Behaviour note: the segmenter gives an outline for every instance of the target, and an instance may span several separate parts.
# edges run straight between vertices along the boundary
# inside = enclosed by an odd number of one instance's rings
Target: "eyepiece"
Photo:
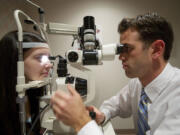
[[[84,17],[84,29],[91,29],[95,30],[95,28],[94,17],[92,16],[88,16]]]

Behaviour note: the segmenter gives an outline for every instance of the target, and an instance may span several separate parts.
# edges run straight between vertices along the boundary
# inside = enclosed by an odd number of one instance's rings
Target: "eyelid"
[[[36,56],[33,58],[40,60],[41,60],[42,56]]]
[[[49,56],[51,55],[44,54],[40,54],[38,55],[37,55],[33,58],[37,59],[40,63],[45,63],[47,62],[43,62],[44,60],[43,56],[44,58],[44,56],[48,58],[45,58],[46,59],[48,60],[45,60],[46,61],[48,62],[49,60]]]
[[[123,52],[127,52],[127,53],[131,51],[131,50],[135,48],[133,46],[128,44],[124,44],[124,47],[125,51]]]
[[[129,44],[123,44],[124,46],[129,48],[133,48],[135,47]]]
[[[40,58],[44,56],[50,57],[49,56],[51,55],[47,54],[39,54],[34,56],[36,57],[34,58]]]

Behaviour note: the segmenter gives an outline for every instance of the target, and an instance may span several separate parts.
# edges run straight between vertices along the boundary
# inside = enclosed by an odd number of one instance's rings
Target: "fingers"
[[[58,120],[62,121],[64,124],[68,124],[66,121],[67,116],[64,114],[66,113],[64,113],[56,106],[54,106],[53,109],[54,114]]]
[[[90,113],[86,110],[82,100],[79,94],[69,85],[68,84],[69,93],[70,94],[68,94],[64,92],[59,90],[55,92],[51,99],[53,112],[54,112],[55,116],[65,124],[66,124],[74,128],[74,129],[78,131],[79,130],[88,122],[91,120],[88,114]]]
[[[57,105],[53,104],[52,109],[53,107],[53,111],[56,117],[56,118],[61,119],[61,115],[62,113],[60,108],[59,110],[59,107]]]
[[[87,106],[86,109],[90,112],[95,112],[96,114],[96,118],[95,119],[97,123],[97,124],[101,124],[105,119],[105,117],[104,113],[103,113],[95,107],[93,106]]]
[[[57,90],[53,95],[51,99],[53,99],[51,100],[55,99],[68,100],[70,97],[70,95],[65,92],[61,90]]]
[[[79,98],[78,94],[79,95],[73,87],[72,88],[70,84],[68,84],[67,87],[69,91],[69,93],[67,93],[61,90],[57,90],[53,95],[51,99],[51,103],[52,105],[55,104],[61,108],[65,107],[65,105],[69,102],[71,102],[69,101],[73,99],[71,98],[76,98],[78,96]]]
[[[70,94],[73,95],[78,95],[77,91],[72,87],[71,86],[70,84],[67,84],[67,89],[68,89]]]
[[[94,106],[86,106],[86,109],[89,111],[94,111]]]
[[[68,103],[68,99],[70,99],[68,94],[59,90],[56,92],[55,92],[51,99],[51,103],[53,111],[57,119],[58,119],[64,122],[67,117],[68,113],[66,109],[66,107]]]
[[[59,90],[55,92],[51,98],[51,105],[53,110],[59,114],[60,114],[61,111],[65,111],[65,107],[70,98],[70,97],[71,96],[66,93],[60,90]]]
[[[87,110],[95,112],[99,114],[101,112],[94,106],[86,106],[86,108]]]

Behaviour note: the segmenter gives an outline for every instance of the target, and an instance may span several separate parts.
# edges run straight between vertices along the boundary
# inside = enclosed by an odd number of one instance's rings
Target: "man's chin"
[[[130,73],[126,71],[125,72],[126,76],[129,78],[136,78],[136,76],[131,73]]]

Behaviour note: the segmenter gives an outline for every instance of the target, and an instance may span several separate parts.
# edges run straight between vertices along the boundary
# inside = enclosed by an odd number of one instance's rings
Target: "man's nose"
[[[119,60],[123,60],[121,61],[125,60],[125,53],[121,53],[119,56]]]

